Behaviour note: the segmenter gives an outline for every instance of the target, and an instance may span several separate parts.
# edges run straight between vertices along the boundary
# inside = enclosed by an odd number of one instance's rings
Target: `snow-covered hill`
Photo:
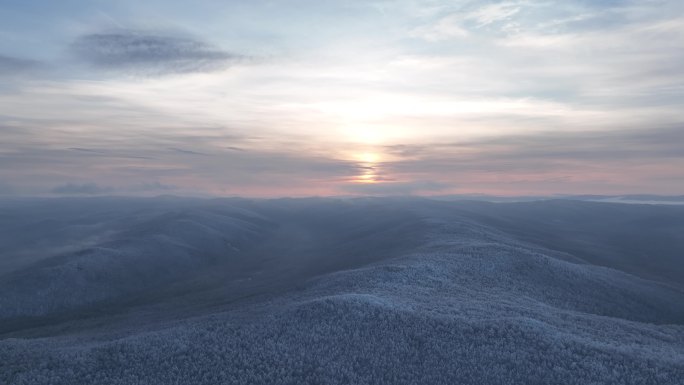
[[[492,204],[480,202],[441,202],[422,199],[289,199],[285,200],[102,199],[15,201],[0,204],[1,251],[0,267],[0,383],[17,384],[349,384],[681,384],[684,374],[684,280],[682,272],[684,208],[567,201]]]

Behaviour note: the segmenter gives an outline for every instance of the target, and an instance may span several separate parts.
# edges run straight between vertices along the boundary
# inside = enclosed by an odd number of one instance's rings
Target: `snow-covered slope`
[[[154,200],[116,201],[122,207],[108,216],[98,210],[112,203],[93,200],[89,209],[65,209],[52,219],[66,226],[85,221],[103,232],[91,231],[82,238],[92,240],[80,250],[35,256],[18,269],[16,260],[0,276],[2,322],[0,328],[0,384],[304,384],[309,383],[402,384],[681,384],[684,377],[684,292],[672,274],[652,261],[639,261],[637,252],[620,259],[621,240],[611,234],[638,231],[633,237],[668,239],[668,260],[684,252],[676,232],[684,215],[677,207],[664,210],[656,206],[621,206],[617,219],[615,205],[567,201],[493,205],[469,202],[439,202],[418,199],[294,200],[258,201],[234,200]],[[42,201],[2,207],[0,226],[12,229],[11,220],[22,216],[22,226],[42,221],[40,206],[53,203]],[[587,239],[587,214],[594,223],[603,219],[613,231],[595,232]],[[29,239],[39,239],[42,232],[56,238],[61,231],[45,225]],[[582,254],[573,240],[588,251],[593,244],[598,252]],[[643,250],[661,251],[665,245],[643,246]],[[75,235],[61,245],[65,251]],[[639,226],[634,223],[655,223],[659,226]],[[612,251],[603,259],[600,250]],[[17,240],[11,250],[20,250]]]

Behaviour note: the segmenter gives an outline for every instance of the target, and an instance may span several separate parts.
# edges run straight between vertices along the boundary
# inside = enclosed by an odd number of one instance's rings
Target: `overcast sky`
[[[134,195],[185,194],[271,196],[480,193],[506,195],[658,193],[684,194],[684,1],[459,1],[421,0],[271,1],[3,0],[0,4],[0,195]]]

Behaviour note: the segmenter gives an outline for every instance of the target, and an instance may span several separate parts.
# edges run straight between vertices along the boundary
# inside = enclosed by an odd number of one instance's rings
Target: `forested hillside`
[[[684,292],[682,274],[684,207],[563,201],[494,204],[479,202],[441,202],[424,199],[360,199],[206,200],[165,197],[150,199],[9,200],[0,204],[1,251],[0,264],[0,383],[17,385],[50,384],[612,384],[681,384],[684,377]]]

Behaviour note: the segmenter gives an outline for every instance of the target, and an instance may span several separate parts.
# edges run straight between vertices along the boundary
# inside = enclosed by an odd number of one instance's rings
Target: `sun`
[[[379,154],[371,152],[364,152],[357,155],[358,160],[364,163],[370,164],[374,164],[378,162],[380,158]]]
[[[360,174],[354,177],[354,182],[359,183],[376,183],[379,177],[378,172],[378,164],[381,160],[381,156],[375,152],[361,152],[354,155],[355,159],[358,163]]]

